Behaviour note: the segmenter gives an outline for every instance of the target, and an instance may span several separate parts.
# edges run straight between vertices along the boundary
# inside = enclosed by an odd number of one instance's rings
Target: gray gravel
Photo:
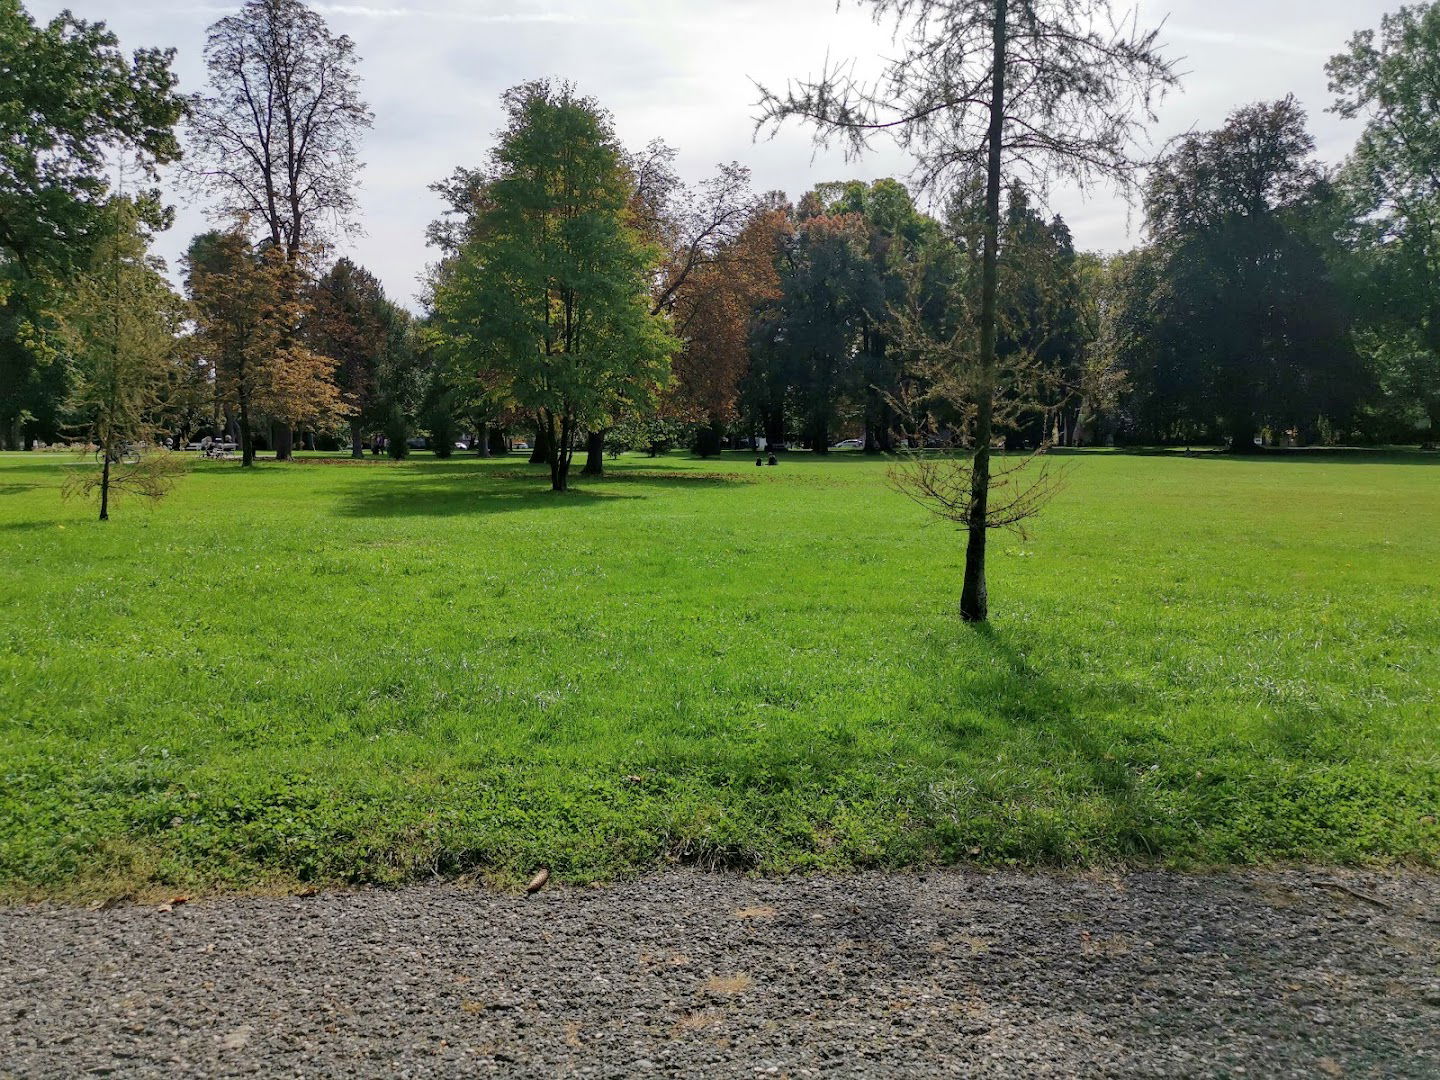
[[[1194,876],[1152,871],[1109,877],[959,872],[756,880],[676,871],[602,889],[550,889],[527,899],[451,884],[278,899],[241,899],[92,911],[56,907],[0,908],[0,1076],[377,1076],[1093,1076],[1440,1077],[1440,879],[1423,875],[1294,871]],[[1367,900],[1321,882],[1345,884]]]

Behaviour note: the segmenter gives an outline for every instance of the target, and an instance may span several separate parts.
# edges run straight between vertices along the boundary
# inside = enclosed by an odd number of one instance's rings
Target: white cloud
[[[889,27],[875,25],[864,8],[831,0],[313,0],[333,26],[357,40],[366,97],[376,111],[375,129],[366,136],[361,201],[366,234],[350,252],[375,271],[395,296],[409,302],[428,259],[422,230],[441,208],[426,186],[459,165],[481,163],[501,122],[498,97],[508,86],[539,75],[569,78],[611,110],[622,139],[637,146],[658,135],[679,148],[681,171],[697,180],[721,161],[740,160],[752,168],[757,189],[783,189],[796,197],[819,180],[906,175],[908,162],[895,148],[882,145],[858,163],[813,148],[807,130],[788,126],[770,141],[753,141],[754,79],[771,86],[818,69],[826,57],[874,59],[891,51]],[[1295,92],[1308,109],[1321,154],[1334,161],[1348,149],[1355,130],[1328,113],[1323,61],[1356,30],[1373,25],[1398,0],[1140,0],[1142,26],[1167,21],[1163,37],[1187,74],[1182,90],[1166,100],[1154,133],[1156,144],[1181,130],[1214,128],[1238,105]],[[126,46],[174,45],[183,89],[198,90],[205,80],[202,54],[207,24],[239,8],[241,0],[25,0],[36,17],[48,18],[67,5],[82,18],[107,20]],[[1051,207],[1066,216],[1081,247],[1113,250],[1136,242],[1140,217],[1110,192],[1056,188]],[[179,222],[162,246],[173,263],[192,233],[206,226],[203,210],[178,190]]]

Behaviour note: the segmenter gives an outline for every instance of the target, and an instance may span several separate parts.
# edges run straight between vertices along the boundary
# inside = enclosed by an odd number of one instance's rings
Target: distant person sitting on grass
[[[761,458],[757,457],[755,464],[758,467],[762,466],[763,462]]]
[[[770,466],[774,466],[778,464],[777,460],[774,454],[772,452],[768,457],[766,464]]]

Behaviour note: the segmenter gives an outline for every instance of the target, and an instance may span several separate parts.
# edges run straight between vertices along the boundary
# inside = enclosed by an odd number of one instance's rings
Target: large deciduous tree
[[[335,361],[335,380],[345,402],[349,417],[352,458],[362,458],[364,430],[384,425],[388,410],[387,376],[395,364],[391,354],[403,340],[405,330],[396,323],[408,323],[408,317],[387,298],[381,285],[374,275],[348,258],[342,258],[316,282],[312,292],[311,309],[306,322],[306,338],[319,352]]]
[[[791,227],[786,212],[773,201],[756,207],[736,236],[720,243],[704,264],[696,268],[676,294],[672,312],[675,330],[685,344],[674,360],[674,380],[666,395],[665,412],[686,422],[701,425],[696,448],[705,456],[717,450],[724,425],[736,418],[740,385],[749,368],[752,324],[756,310],[781,300],[778,260]]]
[[[1345,118],[1364,120],[1364,129],[1341,175],[1341,186],[1353,201],[1357,220],[1354,236],[1364,265],[1366,338],[1378,357],[1382,384],[1402,407],[1419,411],[1429,426],[1430,441],[1440,441],[1440,2],[1405,6],[1383,17],[1379,31],[1361,30],[1327,66],[1331,91],[1338,96],[1333,110]]]
[[[253,246],[242,223],[225,232],[203,234],[193,240],[186,258],[187,282],[195,310],[197,351],[213,369],[218,398],[240,427],[243,466],[252,466],[255,459],[255,432],[262,416],[286,426],[327,423],[347,411],[332,378],[335,361],[305,345],[299,329],[309,312],[299,268],[281,249],[266,242]]]
[[[685,185],[674,168],[676,149],[657,139],[639,153],[628,156],[634,184],[630,204],[632,224],[662,255],[651,280],[652,314],[669,314],[681,325],[714,294],[716,302],[712,312],[727,302],[719,294],[732,285],[719,263],[733,252],[733,245],[758,205],[750,187],[749,170],[735,162],[721,166],[714,176],[696,185]],[[603,475],[605,427],[588,434],[584,474]],[[696,420],[689,402],[670,394],[662,404],[665,425]],[[685,361],[702,362],[701,353],[676,353],[676,376]],[[630,411],[626,419],[643,422],[645,418]],[[622,418],[618,415],[607,418],[606,425]],[[693,362],[687,371],[695,375]]]
[[[1154,314],[1160,364],[1184,372],[1165,376],[1170,384],[1197,387],[1204,399],[1193,411],[1208,412],[1220,422],[1234,451],[1253,451],[1260,428],[1314,427],[1320,416],[1333,418],[1349,410],[1359,392],[1358,370],[1350,337],[1347,304],[1330,271],[1313,219],[1322,209],[1328,191],[1300,105],[1289,97],[1236,110],[1219,130],[1185,137],[1159,165],[1146,195],[1147,224],[1161,259]]]
[[[655,313],[649,287],[661,254],[631,226],[632,177],[607,116],[592,99],[579,97],[569,85],[533,81],[510,90],[503,99],[508,121],[492,154],[484,204],[453,264],[437,286],[436,307],[446,330],[478,367],[502,374],[510,398],[532,418],[544,440],[553,491],[567,490],[575,440],[583,433],[601,427],[624,404],[646,403],[668,379],[669,358],[678,346],[664,315]]]
[[[65,392],[65,379],[45,341],[46,332],[59,326],[52,317],[68,279],[89,267],[97,240],[106,234],[105,218],[110,192],[106,165],[111,155],[125,154],[150,177],[156,165],[174,160],[180,151],[173,130],[184,108],[171,69],[173,50],[141,49],[127,57],[104,24],[85,22],[65,11],[41,27],[26,13],[18,0],[0,0],[0,237],[0,447],[17,449],[26,416],[44,411],[56,412]],[[154,225],[163,219],[157,199],[147,198],[136,202]]]
[[[854,154],[865,150],[877,133],[889,133],[915,155],[920,186],[933,189],[983,178],[985,211],[976,377],[964,380],[973,395],[972,452],[967,462],[966,563],[960,615],[968,621],[984,620],[988,613],[985,552],[987,530],[993,526],[988,510],[992,426],[996,376],[998,253],[1002,192],[1007,174],[1042,188],[1054,176],[1085,183],[1099,179],[1127,179],[1138,164],[1132,150],[1139,123],[1151,116],[1152,94],[1175,81],[1174,71],[1158,51],[1155,32],[1136,31],[1133,21],[1116,21],[1109,0],[869,0],[877,19],[894,19],[900,51],[873,85],[855,81],[848,66],[826,69],[818,79],[793,85],[783,93],[763,94],[761,124],[797,118],[815,125],[818,141],[841,140]]]
[[[354,44],[349,37],[332,33],[321,15],[299,0],[250,0],[234,15],[222,18],[210,27],[205,53],[211,90],[190,100],[191,175],[218,200],[219,213],[227,220],[249,219],[274,248],[293,264],[326,240],[355,231],[356,185],[359,169],[358,140],[373,118],[359,91]],[[277,457],[288,458],[294,434],[288,428],[279,432]]]

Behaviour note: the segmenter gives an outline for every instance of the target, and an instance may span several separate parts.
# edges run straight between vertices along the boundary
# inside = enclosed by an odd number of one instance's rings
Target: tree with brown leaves
[[[288,428],[329,422],[348,411],[332,378],[335,361],[303,344],[299,329],[309,310],[300,267],[274,245],[252,246],[243,223],[223,233],[210,232],[194,238],[186,257],[188,286],[195,309],[197,349],[213,369],[218,398],[237,418],[241,434],[242,466],[252,466],[255,458],[254,432],[262,415]]]
[[[359,136],[374,120],[360,94],[353,40],[331,32],[323,17],[300,0],[250,0],[236,13],[210,26],[205,53],[211,92],[190,99],[190,173],[200,187],[220,200],[219,210],[225,219],[251,221],[287,261],[298,266],[325,241],[359,231],[354,219]],[[293,439],[291,428],[277,431],[277,459],[288,459]],[[304,386],[310,374],[300,371],[291,382]]]

